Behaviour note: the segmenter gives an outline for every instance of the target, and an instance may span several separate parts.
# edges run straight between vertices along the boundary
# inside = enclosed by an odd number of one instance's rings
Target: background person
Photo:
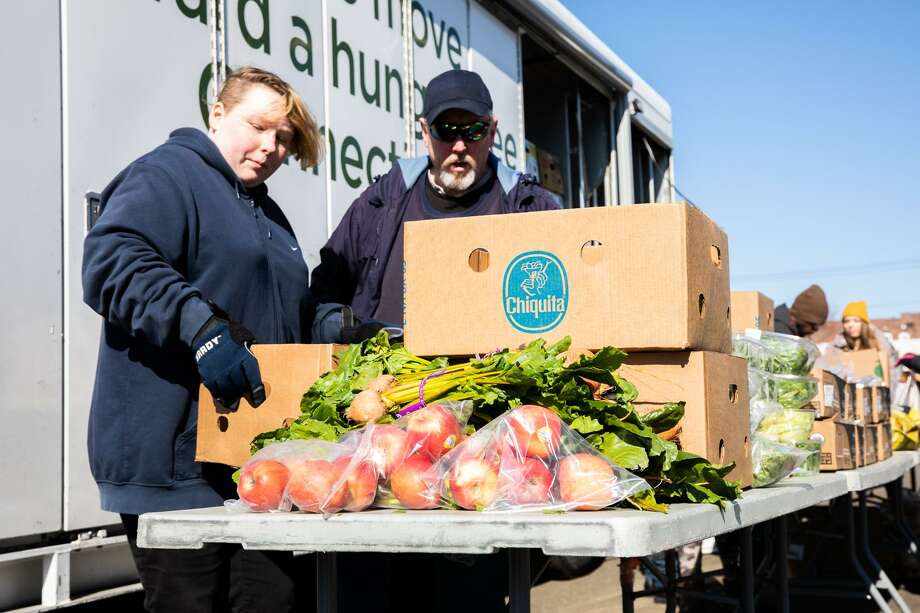
[[[420,126],[428,154],[417,158],[399,160],[392,169],[369,186],[352,204],[320,253],[321,261],[311,276],[311,291],[319,304],[314,325],[314,342],[354,342],[373,334],[385,323],[401,327],[403,319],[403,226],[409,221],[559,209],[549,192],[540,187],[532,177],[513,171],[490,152],[499,120],[492,114],[492,97],[478,73],[461,70],[451,70],[434,77],[426,88]],[[342,305],[348,306],[355,318],[353,326],[347,325],[348,315],[342,316]]]
[[[490,152],[499,120],[492,115],[492,98],[478,73],[453,69],[435,77],[426,88],[420,126],[428,154],[417,158],[400,160],[355,200],[320,253],[321,262],[311,277],[311,293],[319,303],[313,330],[313,342],[357,342],[372,335],[382,327],[403,325],[403,223],[410,221],[558,209],[556,202],[533,178],[513,171]],[[431,607],[440,611],[504,611],[508,585],[506,555],[338,554],[340,575],[339,606],[343,612],[407,611],[403,593],[410,582],[416,602],[437,603]],[[575,572],[570,568],[549,568],[546,576]],[[356,590],[345,587],[358,576],[364,589]],[[602,560],[588,560],[592,571]]]
[[[820,286],[813,284],[797,296],[790,308],[784,303],[774,308],[774,331],[781,333],[804,337],[810,336],[816,332],[826,323],[829,311],[826,295]]]
[[[230,467],[195,463],[198,387],[202,381],[223,404],[233,407],[246,394],[255,407],[265,399],[257,361],[247,347],[255,340],[271,343],[305,342],[309,334],[308,272],[291,227],[278,205],[268,195],[265,182],[292,153],[304,168],[317,163],[322,145],[317,127],[294,90],[276,75],[254,68],[244,68],[229,75],[210,113],[208,134],[187,127],[174,131],[167,142],[127,166],[102,193],[103,212],[84,243],[83,284],[85,302],[104,318],[89,424],[89,455],[103,510],[120,513],[145,593],[145,607],[150,611],[287,611],[293,607],[292,554],[246,551],[236,545],[208,544],[199,550],[139,549],[136,544],[137,517],[140,513],[215,506],[236,495]]]
[[[884,334],[870,322],[866,301],[855,301],[847,304],[843,311],[841,320],[844,329],[832,341],[833,346],[843,351],[856,351],[870,349],[874,349],[886,352],[889,362],[889,372],[893,373],[897,370],[898,352]]]

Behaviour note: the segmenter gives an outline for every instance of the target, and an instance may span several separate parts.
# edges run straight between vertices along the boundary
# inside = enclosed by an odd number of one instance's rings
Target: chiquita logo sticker
[[[540,251],[530,251],[518,255],[513,259],[505,270],[503,284],[503,305],[506,316],[513,327],[521,331],[534,334],[543,333],[557,327],[565,317],[568,304],[568,287],[566,271],[560,259],[551,253]]]

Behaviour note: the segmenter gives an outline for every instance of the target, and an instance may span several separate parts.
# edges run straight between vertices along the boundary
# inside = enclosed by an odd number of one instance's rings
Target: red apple
[[[396,467],[403,461],[409,450],[409,438],[406,431],[396,426],[390,425],[372,425],[369,430],[370,442],[370,449],[368,455],[369,460],[374,464],[379,475],[383,478],[388,478]]]
[[[289,470],[283,463],[273,460],[255,460],[248,463],[242,468],[237,489],[240,499],[247,503],[253,511],[266,511],[278,509],[289,479]]]
[[[287,493],[292,502],[300,509],[304,511],[317,513],[322,512],[328,513],[337,511],[344,507],[347,496],[347,489],[344,485],[338,483],[342,475],[341,467],[337,466],[332,462],[320,459],[302,460],[292,472],[288,484]]]
[[[515,505],[548,503],[550,499],[550,491],[553,480],[552,474],[543,461],[535,458],[523,458],[522,460],[512,459],[502,461],[502,496]]]
[[[389,484],[394,495],[403,506],[412,509],[431,509],[437,507],[438,497],[432,485],[430,477],[427,473],[432,469],[432,463],[428,458],[421,455],[414,454],[407,457],[402,464],[395,469],[390,477]]]
[[[611,466],[608,461],[601,457],[586,453],[578,453],[565,457],[558,466],[558,475],[560,498],[567,503],[578,503],[574,510],[596,510],[601,509],[613,503],[615,499],[614,488],[617,479]]]
[[[536,405],[522,405],[511,412],[507,420],[514,438],[514,442],[519,453],[529,457],[547,459],[559,455],[559,449],[562,423],[560,418],[552,411]]]
[[[407,420],[407,429],[410,447],[410,453],[421,452],[427,454],[432,460],[436,460],[459,443],[461,438],[461,429],[458,421],[454,414],[442,405],[429,405],[410,414]]]
[[[373,463],[368,460],[355,459],[351,456],[341,456],[333,463],[338,467],[345,479],[345,487],[347,494],[345,509],[349,511],[362,511],[372,504],[376,496],[378,473]]]
[[[471,456],[465,456],[457,459],[450,471],[449,486],[454,502],[463,508],[471,510],[480,510],[490,505],[497,498],[499,477],[498,463],[481,457]]]

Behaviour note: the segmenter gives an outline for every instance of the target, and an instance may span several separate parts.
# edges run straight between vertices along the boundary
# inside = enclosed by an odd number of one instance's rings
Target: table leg
[[[635,559],[629,558],[622,558],[619,562],[619,572],[620,580],[622,609],[623,613],[634,613],[634,602],[633,587],[635,576],[636,563]]]
[[[871,550],[868,533],[868,516],[865,491],[861,491],[857,493],[858,499],[860,543],[862,552],[865,559],[868,563],[869,569],[874,572],[876,577],[876,585],[887,591],[895,601],[900,611],[904,612],[910,610],[897,590],[896,586],[892,583],[885,572],[875,558]]]
[[[676,550],[668,550],[665,554],[665,574],[668,581],[664,584],[666,600],[666,613],[676,613],[677,604],[676,599],[677,588],[680,575],[680,569],[677,560],[677,554]]]
[[[530,549],[514,548],[508,550],[509,568],[509,588],[510,604],[509,609],[510,613],[530,613],[530,579],[531,575],[530,562]]]
[[[742,583],[741,587],[742,591],[741,598],[742,611],[745,613],[754,613],[754,596],[755,588],[754,584],[753,549],[752,535],[753,527],[750,526],[740,529],[741,541],[741,573]]]
[[[904,491],[900,481],[895,488],[891,488],[891,498],[890,502],[894,516],[896,525],[899,531],[907,543],[909,553],[914,556],[920,558],[920,549],[917,544],[917,540],[904,516]],[[912,479],[913,481],[913,468],[911,470]]]
[[[317,570],[316,583],[316,605],[317,613],[336,613],[337,609],[337,577],[336,556],[336,552],[316,552],[316,566]]]
[[[788,567],[788,529],[786,516],[780,516],[775,521],[776,526],[775,551],[777,573],[777,591],[779,602],[779,609],[781,613],[789,613],[790,609],[789,598]]]
[[[857,549],[857,538],[852,499],[848,493],[844,500],[844,508],[847,518],[847,531],[848,553],[853,567],[872,600],[874,600],[879,609],[885,613],[892,613],[890,608],[874,583],[870,578],[863,567],[859,559]]]

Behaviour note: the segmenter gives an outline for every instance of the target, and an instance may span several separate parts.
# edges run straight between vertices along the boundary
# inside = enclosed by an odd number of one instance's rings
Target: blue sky
[[[669,101],[673,112],[676,186],[726,230],[729,236],[732,289],[761,290],[779,303],[791,300],[812,281],[821,284],[827,293],[834,319],[848,300],[866,299],[872,318],[920,310],[920,134],[920,2],[911,0],[872,2],[818,0],[754,2],[563,0],[564,4]]]

